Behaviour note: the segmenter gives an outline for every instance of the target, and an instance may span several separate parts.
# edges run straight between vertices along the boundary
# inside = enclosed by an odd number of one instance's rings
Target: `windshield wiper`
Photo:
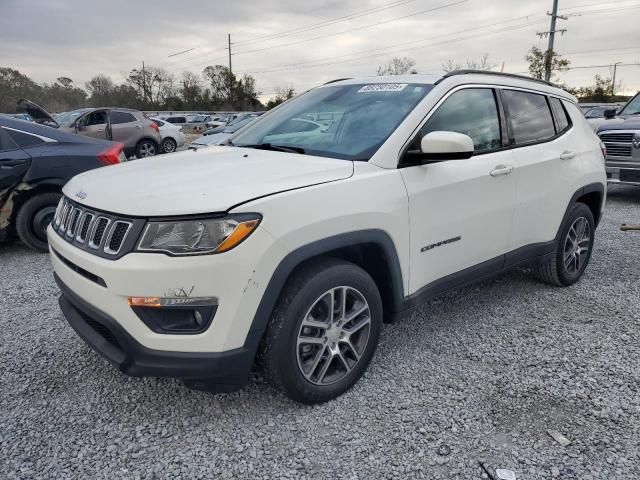
[[[305,154],[305,149],[300,147],[286,146],[280,145],[276,145],[269,143],[264,143],[260,144],[236,145],[237,147],[244,148],[250,148],[266,150],[286,152],[290,153],[294,153]]]

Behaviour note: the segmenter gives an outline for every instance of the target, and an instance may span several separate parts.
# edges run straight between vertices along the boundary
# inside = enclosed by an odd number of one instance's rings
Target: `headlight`
[[[262,218],[256,214],[244,214],[220,218],[170,221],[152,221],[148,222],[138,246],[137,251],[148,251],[165,252],[177,255],[219,253],[227,251],[238,245],[255,230]]]

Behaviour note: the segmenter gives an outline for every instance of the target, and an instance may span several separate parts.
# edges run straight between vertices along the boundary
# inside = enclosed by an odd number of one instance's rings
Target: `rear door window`
[[[512,142],[516,145],[521,145],[544,141],[553,138],[556,133],[552,116],[546,96],[539,94],[513,90],[503,90],[502,95],[507,109],[511,124],[513,137]]]
[[[116,111],[111,111],[111,124],[120,124],[127,123],[136,122],[137,120],[134,115],[128,112]]]
[[[186,123],[186,118],[184,117],[170,117],[166,119],[167,122],[175,124],[181,124]]]

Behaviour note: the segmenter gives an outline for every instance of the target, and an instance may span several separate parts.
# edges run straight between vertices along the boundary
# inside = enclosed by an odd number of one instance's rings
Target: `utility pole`
[[[228,34],[228,45],[229,71],[229,103],[232,104],[233,98],[232,100],[233,90],[233,82],[232,59],[231,40],[231,36],[232,35]]]
[[[146,102],[147,93],[146,88],[146,80],[145,67],[145,63],[143,60],[142,65],[142,78],[143,98],[143,102]]]
[[[551,16],[551,21],[550,30],[547,32],[539,32],[536,34],[542,38],[544,36],[549,38],[548,48],[545,57],[545,80],[549,81],[551,78],[554,49],[555,34],[560,32],[563,36],[567,29],[556,30],[556,20],[559,18],[565,20],[569,17],[558,15],[558,6],[559,0],[554,0],[553,6],[553,10],[551,13],[547,12],[547,15]]]
[[[613,64],[613,73],[611,91],[611,97],[615,96],[616,80],[617,67],[618,65],[624,63],[622,62],[617,62]]]

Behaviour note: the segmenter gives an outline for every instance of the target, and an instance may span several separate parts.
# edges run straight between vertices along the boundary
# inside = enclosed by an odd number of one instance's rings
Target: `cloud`
[[[227,64],[226,33],[232,33],[234,72],[255,74],[260,90],[269,95],[278,86],[292,84],[299,91],[338,77],[375,74],[376,68],[394,56],[412,56],[420,72],[438,72],[448,59],[461,63],[479,58],[487,52],[492,62],[500,65],[505,61],[505,71],[520,73],[526,71],[525,54],[533,44],[546,49],[546,39],[537,38],[536,31],[548,31],[550,1],[472,0],[435,11],[420,13],[428,9],[452,3],[456,0],[368,1],[355,0],[304,2],[297,0],[191,1],[161,0],[111,0],[107,2],[91,2],[75,0],[0,0],[0,63],[26,73],[36,80],[50,82],[62,74],[81,84],[100,71],[121,82],[125,73],[143,63],[164,67],[176,75],[186,69],[198,72],[208,64]],[[560,28],[567,28],[567,34],[557,38],[557,50],[572,60],[573,66],[607,65],[615,62],[640,63],[640,47],[632,1],[602,2],[596,6],[572,8],[585,3],[580,0],[572,0],[561,5],[565,13],[583,14],[558,23]],[[578,69],[560,75],[561,79],[571,85],[589,84],[596,73],[609,77],[609,67]],[[399,5],[328,25],[270,39],[266,36],[307,27],[328,20],[388,5]],[[640,66],[618,67],[618,75],[627,91],[640,90]],[[194,51],[173,57],[168,55],[190,48]]]

